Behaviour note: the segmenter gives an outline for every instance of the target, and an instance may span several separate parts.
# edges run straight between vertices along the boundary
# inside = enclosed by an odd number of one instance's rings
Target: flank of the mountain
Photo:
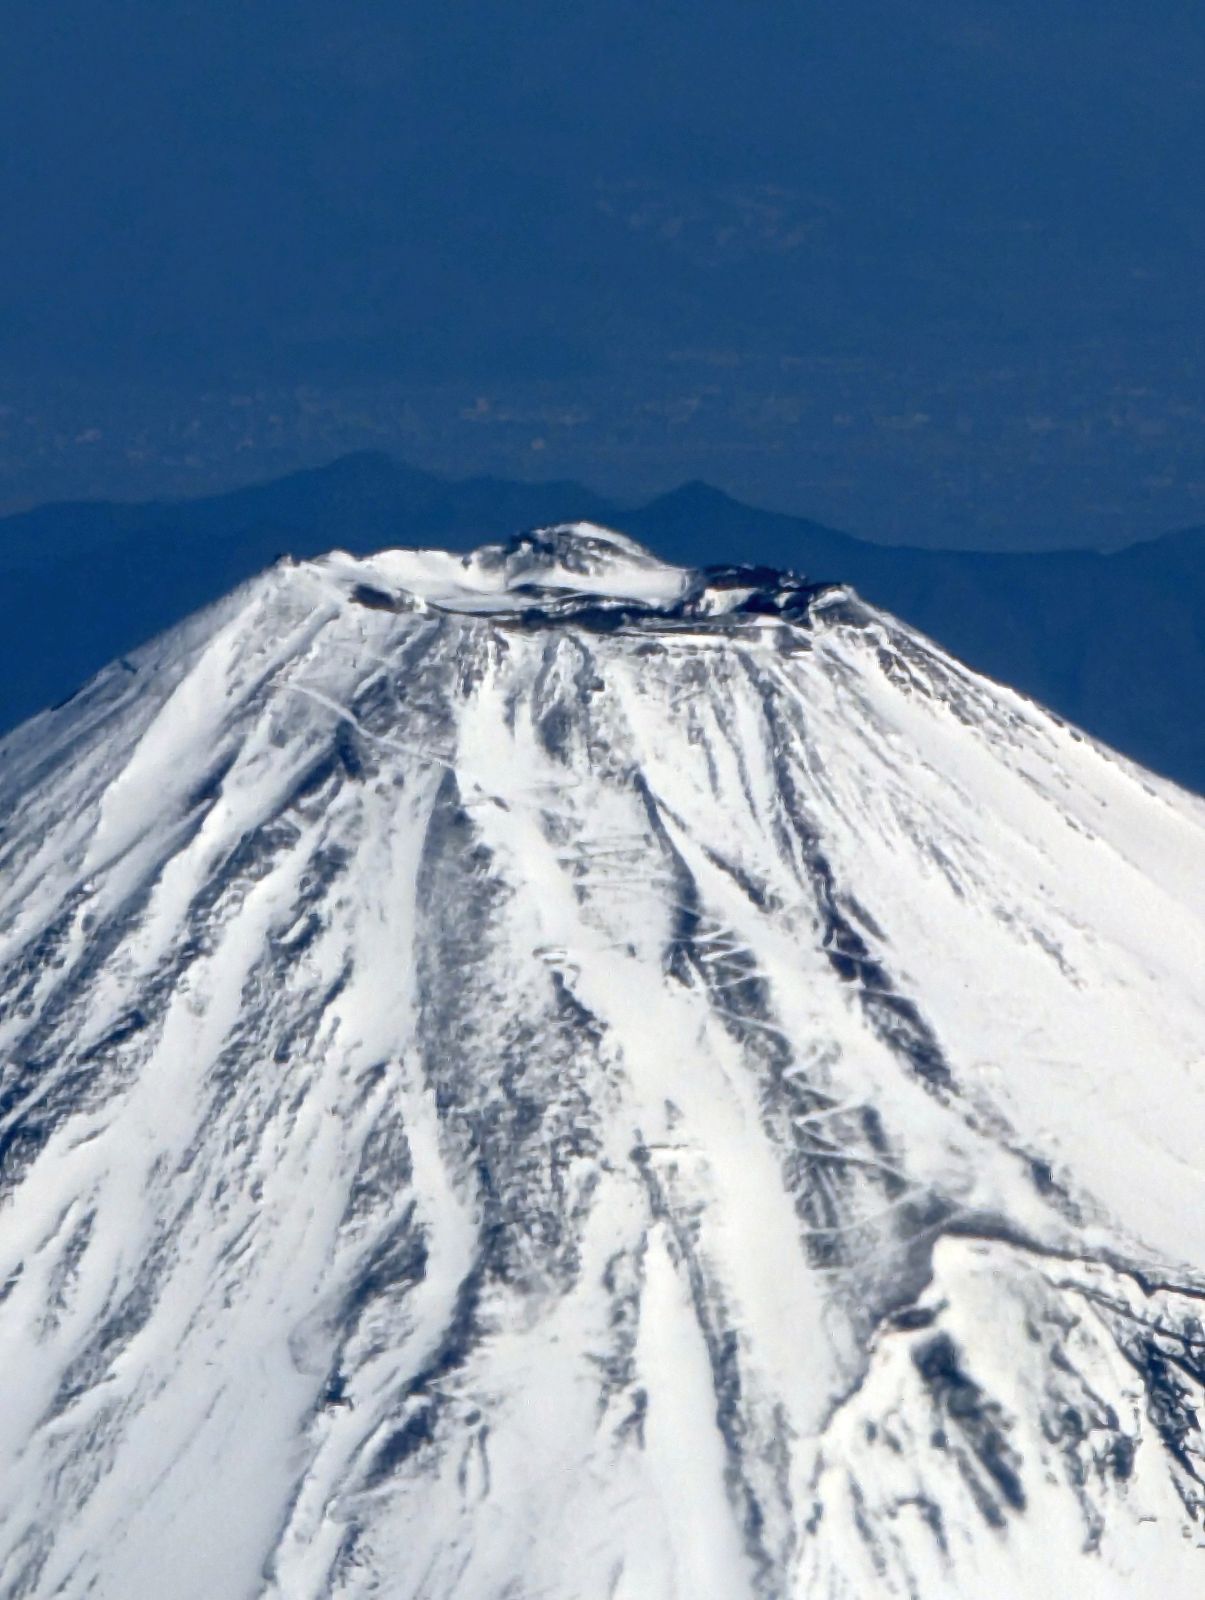
[[[1186,1599],[1205,1585],[1205,805],[969,669],[850,590],[760,568],[675,568],[605,528],[574,523],[461,555],[409,550],[281,563],[121,661],[0,743],[0,1586],[7,1600],[368,1600],[1027,1600],[1045,1594]]]

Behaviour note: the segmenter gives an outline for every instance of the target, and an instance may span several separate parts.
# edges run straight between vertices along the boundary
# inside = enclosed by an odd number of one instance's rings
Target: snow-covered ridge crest
[[[537,619],[613,616],[684,622],[720,615],[788,615],[800,613],[808,598],[820,592],[795,575],[763,567],[730,566],[687,569],[664,562],[626,536],[586,522],[533,530],[502,544],[484,546],[464,556],[429,550],[391,550],[363,559],[336,552],[311,564],[360,603],[390,609],[425,606],[465,614],[527,614]]]
[[[579,594],[656,605],[674,602],[689,582],[686,570],[662,562],[626,536],[588,523],[575,523],[534,530],[503,544],[483,546],[463,557],[436,550],[390,550],[365,559],[334,554],[316,564],[336,578],[355,585],[378,584],[383,595],[408,596],[452,610],[506,610],[530,603],[533,594]]]
[[[94,679],[74,700],[0,742],[0,1587],[10,1597],[490,1600],[538,1594],[552,1600],[823,1600],[1188,1596],[1200,1586],[1205,1416],[1205,806],[1124,762],[843,590],[760,569],[676,570],[609,531],[574,524],[470,554],[399,551],[282,564]]]

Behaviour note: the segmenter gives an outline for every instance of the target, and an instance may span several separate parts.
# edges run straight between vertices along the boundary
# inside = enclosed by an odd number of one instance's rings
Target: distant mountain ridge
[[[1107,554],[1080,551],[996,554],[881,546],[802,518],[747,507],[704,483],[689,484],[636,508],[623,509],[576,482],[527,483],[489,477],[448,480],[375,453],[360,453],[270,482],[203,499],[127,505],[98,502],[52,504],[0,520],[0,732],[69,694],[101,666],[256,573],[283,551],[304,559],[336,545],[358,555],[392,545],[434,544],[464,550],[517,528],[586,518],[621,527],[670,560],[689,562],[758,561],[852,584],[870,600],[905,618],[975,667],[1026,692],[1133,758],[1195,789],[1205,791],[1205,530],[1190,530]]]

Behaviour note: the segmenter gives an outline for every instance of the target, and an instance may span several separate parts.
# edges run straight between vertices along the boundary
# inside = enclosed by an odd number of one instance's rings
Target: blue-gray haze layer
[[[184,2],[180,0],[8,0],[0,62],[0,229],[0,508],[78,493],[132,498],[202,492],[372,444],[447,469],[581,477],[626,500],[698,475],[739,495],[903,542],[1000,548],[1114,542],[1197,522],[1205,512],[1201,341],[1205,239],[1205,14],[1195,0],[857,0],[845,5],[623,0],[577,7],[550,0]]]

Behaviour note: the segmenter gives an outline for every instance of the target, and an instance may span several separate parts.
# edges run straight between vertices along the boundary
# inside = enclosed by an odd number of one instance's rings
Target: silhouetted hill
[[[391,544],[433,543],[460,549],[533,525],[580,518],[609,522],[677,561],[757,560],[852,584],[869,599],[906,618],[979,669],[1017,687],[1146,765],[1205,791],[1205,530],[1191,530],[1108,554],[1073,552],[1005,555],[934,551],[872,544],[804,519],[747,507],[704,483],[690,483],[637,509],[623,510],[575,482],[531,484],[485,477],[456,481],[413,469],[382,454],[362,453],[279,480],[196,501],[126,505],[95,503],[49,505],[0,521],[0,593],[6,625],[0,635],[0,731],[69,693],[99,667],[287,552],[303,558],[337,545],[359,554]]]

